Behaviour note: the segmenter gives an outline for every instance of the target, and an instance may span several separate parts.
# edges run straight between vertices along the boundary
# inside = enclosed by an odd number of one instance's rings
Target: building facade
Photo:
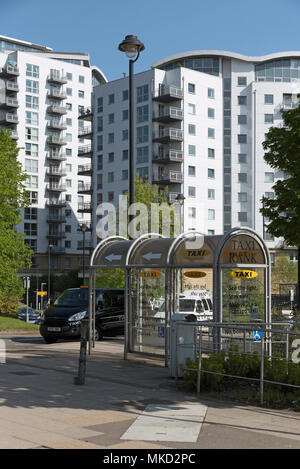
[[[77,53],[54,52],[48,47],[33,44],[15,39],[0,36],[0,127],[10,131],[20,149],[18,158],[27,174],[26,185],[30,196],[31,206],[25,209],[22,215],[22,221],[16,229],[26,234],[26,241],[34,252],[32,268],[27,273],[45,274],[50,267],[52,272],[65,272],[71,269],[79,269],[83,262],[82,246],[84,234],[79,229],[83,224],[87,227],[86,248],[91,244],[91,221],[89,213],[81,212],[82,204],[90,202],[91,196],[90,173],[87,169],[89,160],[79,151],[90,142],[91,133],[82,120],[78,120],[78,114],[91,105],[92,86],[104,83],[106,79],[100,70],[90,65],[89,54]]]
[[[259,57],[250,57],[235,53],[211,50],[199,50],[170,56],[154,63],[150,70],[134,75],[134,153],[135,173],[162,188],[168,186],[170,200],[174,201],[179,192],[184,195],[184,230],[197,229],[208,234],[220,234],[238,226],[251,227],[262,235],[271,251],[285,247],[282,239],[273,239],[267,231],[267,222],[260,213],[262,196],[275,197],[272,187],[276,180],[286,176],[280,171],[270,168],[264,160],[263,142],[270,126],[282,126],[282,111],[297,106],[297,95],[300,91],[300,52],[282,52]],[[97,222],[96,208],[102,201],[118,203],[118,196],[128,190],[128,78],[125,77],[94,88],[92,103],[94,136],[93,147],[93,227]],[[93,234],[93,243],[98,242],[95,228]],[[296,256],[292,249],[291,256]]]

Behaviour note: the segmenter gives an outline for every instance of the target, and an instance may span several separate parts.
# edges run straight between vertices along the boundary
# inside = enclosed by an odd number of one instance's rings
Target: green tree
[[[297,265],[291,262],[288,256],[281,255],[283,256],[275,256],[275,263],[272,269],[272,290],[275,291],[276,289],[276,293],[280,293],[279,292],[278,284],[290,284],[297,283]]]
[[[268,218],[267,231],[272,235],[276,237],[283,237],[289,245],[298,247],[298,260],[300,253],[300,166],[299,162],[300,148],[300,107],[299,104],[297,108],[283,112],[283,126],[270,128],[263,146],[265,153],[264,157],[266,162],[274,169],[280,169],[284,174],[284,178],[276,182],[273,187],[276,198],[272,199],[265,197],[262,198],[262,207],[260,210],[263,216]],[[300,270],[298,267],[298,293],[300,282]],[[300,310],[300,294],[298,294],[298,307]]]
[[[11,138],[8,132],[1,130],[0,133],[0,313],[6,313],[15,308],[23,293],[23,286],[21,281],[18,276],[18,270],[21,268],[26,268],[30,267],[30,258],[32,253],[25,242],[23,233],[17,233],[15,227],[21,220],[21,209],[30,204],[29,203],[25,186],[26,174],[22,172],[22,168],[21,163],[17,161],[18,151],[17,145]]]

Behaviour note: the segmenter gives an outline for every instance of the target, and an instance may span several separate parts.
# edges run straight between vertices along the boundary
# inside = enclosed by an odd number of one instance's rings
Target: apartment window
[[[115,100],[115,98],[114,94],[110,94],[109,96],[108,94],[108,103],[109,105],[114,104]]]
[[[26,180],[25,184],[27,188],[36,189],[38,188],[38,176],[36,176],[28,175]]]
[[[127,170],[122,170],[122,180],[127,180],[128,178],[128,170],[126,169]]]
[[[211,236],[215,234],[215,230],[208,230],[208,235],[212,235]]]
[[[26,64],[26,76],[32,77],[35,78],[39,78],[39,66],[34,65],[30,64]]]
[[[37,251],[37,239],[25,239],[25,243],[29,246],[29,248],[35,252]],[[35,267],[34,266],[34,263],[32,258],[31,257],[31,261],[32,263],[31,268]]]
[[[137,103],[144,102],[144,101],[148,101],[149,97],[149,89],[148,85],[142,85],[144,86],[137,87]]]
[[[195,115],[196,113],[196,108],[195,104],[189,103],[188,104],[188,114]]]
[[[264,117],[264,122],[267,124],[273,124],[274,118],[273,114],[265,114]]]
[[[26,105],[25,103],[26,108],[37,109],[39,109],[39,98],[34,96],[28,95],[26,95]]]
[[[65,152],[66,150],[66,156],[72,156],[72,149],[68,148],[66,148]]]
[[[97,155],[97,170],[102,170],[103,168],[103,155]]]
[[[149,135],[149,131],[148,126],[137,127],[137,144],[141,143],[148,142]]]
[[[25,235],[30,236],[37,236],[37,224],[35,223],[24,223],[24,231]]]
[[[265,172],[265,176],[264,181],[266,183],[274,183],[274,173],[272,172]]]
[[[238,86],[246,86],[247,84],[247,78],[245,77],[239,76],[238,79]]]
[[[247,212],[238,212],[238,221],[241,222],[247,222]]]
[[[72,111],[72,104],[70,103],[66,103],[66,105],[65,106],[67,111]],[[79,106],[78,107],[79,109]]]
[[[264,104],[269,104],[273,105],[274,102],[274,98],[272,94],[265,94],[264,97]]]
[[[137,107],[137,123],[140,123],[145,122],[149,120],[149,114],[148,105],[144,105],[146,106],[141,106]]]
[[[114,182],[114,172],[108,172],[108,183],[110,183]]]
[[[238,143],[241,144],[247,144],[247,135],[245,134],[239,134],[238,137]]]
[[[85,77],[81,75],[79,75],[78,78],[79,83],[84,83],[85,81]]]
[[[34,173],[38,173],[38,160],[26,159],[25,160],[25,171],[31,172]]]
[[[72,88],[68,88],[70,87],[66,88],[66,93],[68,96],[72,96]]]
[[[245,154],[238,154],[238,163],[242,164],[246,164],[247,162],[247,155]]]
[[[196,133],[196,126],[193,124],[189,124],[188,127],[188,133],[191,135],[195,135]]]
[[[70,179],[66,179],[66,187],[70,188],[71,186],[72,188],[72,180]],[[83,185],[83,181],[78,181],[78,185],[79,187],[81,183],[81,188]]]
[[[213,108],[208,108],[208,118],[214,119],[215,117],[215,109]]]
[[[208,128],[208,138],[215,138],[215,129],[211,128]]]
[[[108,124],[113,124],[114,122],[114,113],[112,113],[108,115]]]
[[[38,81],[30,80],[26,80],[26,92],[37,94],[39,93],[39,83]]]
[[[241,183],[246,183],[247,181],[247,173],[239,173],[238,176],[238,182]]]
[[[208,209],[208,220],[215,220],[215,210],[213,209]]]
[[[246,125],[247,123],[247,115],[238,115],[238,124],[241,125]]]
[[[31,204],[37,204],[38,202],[38,192],[34,191],[28,191],[29,200]]]
[[[196,146],[194,145],[188,145],[188,154],[191,156],[195,156],[196,154]]]
[[[129,111],[127,110],[123,110],[122,113],[122,120],[128,120],[129,116]]]
[[[130,130],[126,129],[122,131],[122,140],[124,141],[128,140],[129,136],[129,131]]]
[[[71,233],[71,225],[65,225],[65,232],[67,233]]]
[[[38,123],[38,113],[33,112],[29,111],[26,111],[26,124],[36,125],[37,127]]]
[[[25,139],[27,140],[38,141],[38,128],[25,127]]]
[[[108,163],[110,163],[114,162],[114,152],[110,152],[108,155]]]
[[[84,98],[85,94],[83,90],[78,90],[78,97],[80,98]]]
[[[98,151],[102,151],[103,149],[103,136],[101,135],[99,136],[98,134],[97,139],[97,149]]]
[[[273,192],[265,192],[265,197],[273,200],[275,197],[275,193]]]
[[[137,164],[146,163],[148,162],[149,158],[149,151],[148,146],[144,146],[146,147],[141,147],[137,148]]]
[[[108,201],[111,202],[114,200],[114,192],[108,192]]]
[[[127,90],[123,90],[122,93],[122,97],[123,101],[125,101],[129,99],[129,90],[125,89]]]
[[[72,134],[68,133],[66,133],[66,141],[71,142],[72,140]]]
[[[98,116],[97,119],[97,130],[98,132],[102,132],[103,130],[103,118],[102,116]]]
[[[66,194],[66,200],[67,202],[71,202],[72,200],[72,195],[70,194]]]
[[[148,179],[149,175],[149,168],[147,167],[140,167],[142,168],[137,168],[136,172],[137,172],[139,178],[142,178],[144,180]]]
[[[214,99],[215,97],[215,90],[211,88],[208,88],[208,98]]]
[[[67,72],[66,75],[66,77],[68,81],[72,81],[72,73]]]
[[[210,158],[214,159],[215,157],[215,149],[209,148],[208,149],[208,158]]]
[[[27,207],[24,210],[24,218],[28,220],[37,220],[37,208]]]
[[[109,143],[114,143],[114,133],[109,133],[108,136],[108,143],[111,144]]]
[[[123,150],[122,153],[122,159],[124,160],[128,160],[129,154],[128,150]]]
[[[191,176],[196,176],[196,167],[194,166],[188,166],[188,175]]]
[[[194,197],[192,198],[196,197],[196,187],[192,186],[189,186],[188,189],[188,196],[190,197]]]
[[[247,103],[247,96],[238,96],[238,105],[246,105]]]
[[[195,84],[192,83],[188,83],[188,92],[192,94],[195,94]]]
[[[215,189],[208,189],[208,199],[213,200],[215,199]]]
[[[243,192],[239,192],[241,193],[238,193],[238,202],[242,203],[246,203],[247,201],[247,193]]]
[[[72,172],[72,164],[68,164],[68,162],[65,166],[66,172]]]
[[[211,179],[215,179],[215,170],[211,168],[208,168],[208,178]]]
[[[38,145],[36,144],[26,143],[25,146],[25,154],[31,156],[38,157]]]
[[[191,218],[196,218],[196,208],[194,207],[188,207],[188,217]]]
[[[103,112],[103,97],[98,97],[97,100],[97,112],[99,113]]]

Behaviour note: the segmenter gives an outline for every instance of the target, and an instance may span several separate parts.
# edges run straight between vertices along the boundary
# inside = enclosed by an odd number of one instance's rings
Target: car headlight
[[[81,311],[83,312],[76,313],[69,318],[68,321],[69,322],[75,322],[80,321],[86,316],[87,312],[88,311]]]

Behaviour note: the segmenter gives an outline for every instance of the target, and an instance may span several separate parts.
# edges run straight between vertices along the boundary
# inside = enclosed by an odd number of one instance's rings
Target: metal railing
[[[183,98],[183,89],[172,85],[169,86],[165,85],[160,88],[155,90],[153,93],[153,98],[168,95],[178,98]]]
[[[238,323],[234,324],[198,321],[199,322],[177,321],[175,327],[176,340],[175,373],[175,378],[178,379],[178,367],[181,366],[183,370],[193,371],[197,373],[197,393],[201,392],[201,375],[205,373],[209,374],[255,382],[259,383],[260,404],[263,405],[264,395],[264,386],[266,383],[280,386],[284,386],[296,389],[300,389],[300,380],[298,384],[268,380],[265,376],[265,364],[267,361],[278,360],[285,361],[287,364],[293,362],[300,364],[300,331],[291,330],[293,324],[284,322],[267,324],[268,323]],[[212,354],[220,353],[221,351],[228,355],[231,354],[241,354],[247,356],[253,356],[260,357],[260,377],[239,376],[210,370],[204,370],[202,366],[202,359]],[[184,344],[179,336],[179,330],[178,326],[189,326],[194,328],[194,348],[197,364],[197,369],[188,368],[185,364],[179,363],[178,356],[178,351],[180,347],[190,347],[192,344]],[[231,348],[232,344],[236,346],[237,350]]]

